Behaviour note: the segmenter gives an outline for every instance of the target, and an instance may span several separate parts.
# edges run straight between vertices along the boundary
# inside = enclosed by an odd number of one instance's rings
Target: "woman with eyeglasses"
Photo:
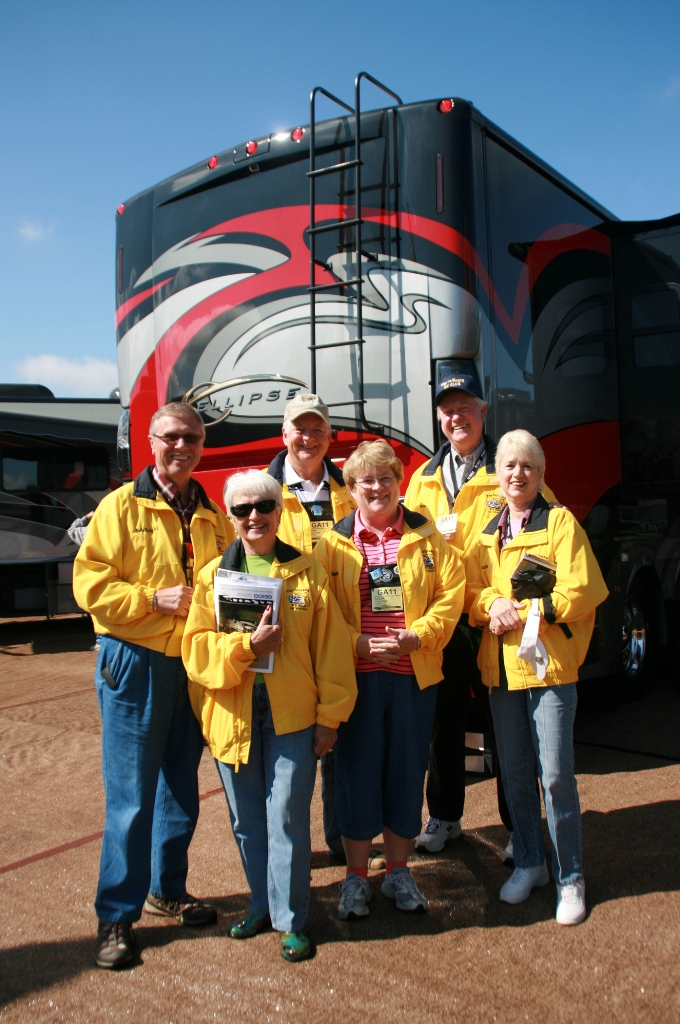
[[[232,475],[225,488],[225,505],[238,535],[222,557],[207,565],[198,577],[183,644],[191,702],[217,766],[227,799],[233,829],[251,893],[249,913],[229,930],[233,939],[249,938],[271,926],[281,934],[281,955],[288,961],[304,960],[312,954],[312,944],[305,930],[310,888],[310,808],[318,758],[334,748],[338,725],[349,718],[357,696],[349,632],[329,587],[327,574],[315,558],[282,542],[276,535],[282,512],[282,486],[271,476],[252,470]],[[278,624],[272,625],[269,607],[253,633],[216,632],[213,581],[218,568],[280,578],[283,584]],[[256,656],[274,651],[273,672],[259,675],[250,668]]]
[[[436,703],[436,684],[442,680],[442,654],[462,611],[465,581],[461,560],[428,519],[399,505],[399,495],[404,467],[387,441],[362,442],[346,462],[342,473],[358,508],[320,539],[314,553],[329,572],[330,585],[349,627],[355,656],[358,697],[352,716],[340,726],[335,751],[336,779],[336,820],[346,853],[347,873],[340,887],[338,914],[341,919],[366,917],[372,893],[366,874],[372,839],[383,833],[387,869],[380,891],[403,911],[426,911],[428,904],[406,865],[412,842],[420,832],[424,782]]]

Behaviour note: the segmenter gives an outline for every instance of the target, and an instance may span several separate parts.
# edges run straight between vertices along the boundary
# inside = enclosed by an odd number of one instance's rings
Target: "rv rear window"
[[[677,365],[680,361],[680,332],[672,331],[663,333],[638,335],[634,339],[634,357],[636,366],[641,369],[647,369]]]
[[[21,459],[5,457],[2,461],[2,489],[7,492],[14,493],[35,490],[51,493],[69,491],[90,491],[107,490],[109,482],[107,466],[99,464],[86,462],[82,460],[54,461],[27,459]]]
[[[18,492],[38,488],[38,462],[9,458],[4,458],[2,462],[3,476],[3,490],[9,492]]]

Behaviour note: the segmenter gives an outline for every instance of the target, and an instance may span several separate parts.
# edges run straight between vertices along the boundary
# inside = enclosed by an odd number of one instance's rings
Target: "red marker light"
[[[297,143],[301,141],[303,137],[304,133],[304,129],[301,127],[296,127],[291,134],[291,140]]]
[[[218,164],[218,158],[215,154],[208,160],[208,169],[213,170]]]
[[[438,106],[439,111],[443,113],[448,113],[453,109],[454,105],[454,100],[449,98],[441,100]]]
[[[117,208],[117,213],[118,215],[122,215],[124,211],[125,207],[123,203],[121,203]]]
[[[258,144],[255,140],[250,140],[246,145],[245,149],[248,156],[251,156],[255,154],[258,148]]]

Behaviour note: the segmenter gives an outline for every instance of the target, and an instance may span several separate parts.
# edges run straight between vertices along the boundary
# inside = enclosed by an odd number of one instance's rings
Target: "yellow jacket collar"
[[[286,448],[283,451],[277,454],[268,467],[267,472],[283,486],[284,482],[283,477],[283,469],[286,457],[288,453]],[[334,490],[333,483],[338,488],[346,486],[342,472],[332,461],[328,456],[324,456],[324,464],[328,471],[329,475],[330,490]]]
[[[152,474],[152,467],[148,466],[135,479],[133,485],[133,496],[143,504],[159,505],[167,505],[164,499],[158,499],[158,489]],[[201,507],[213,513],[215,509],[200,482],[194,479],[194,482],[198,488],[199,502],[197,509]]]
[[[417,542],[420,538],[428,536],[435,532],[435,528],[430,520],[420,514],[402,506],[404,517],[404,528],[402,543],[406,544]],[[351,542],[353,536],[356,510],[353,510],[350,514],[335,524],[333,531],[340,535],[346,542]]]
[[[307,555],[285,543],[277,537],[275,543],[275,561],[274,566],[282,577],[294,575],[310,565]],[[238,538],[229,545],[221,559],[219,568],[239,572],[241,568],[245,554],[242,539]]]
[[[508,543],[507,547],[513,546],[524,547],[534,542],[533,534],[545,534],[548,528],[548,520],[551,507],[542,494],[539,492],[526,525],[520,534]],[[499,524],[503,509],[489,521],[479,537],[480,542],[486,546],[494,546],[496,542]],[[536,536],[535,542],[540,543],[543,539]],[[515,545],[516,540],[521,542]]]
[[[441,476],[441,467],[445,458],[447,457],[451,450],[451,443],[447,440],[425,466],[422,471],[422,478],[433,477],[439,471]],[[486,464],[474,476],[483,475],[485,471],[487,477],[495,474],[496,470],[495,465],[496,443],[489,435],[483,434],[483,439],[485,444],[486,456]],[[473,476],[468,483],[475,479]]]

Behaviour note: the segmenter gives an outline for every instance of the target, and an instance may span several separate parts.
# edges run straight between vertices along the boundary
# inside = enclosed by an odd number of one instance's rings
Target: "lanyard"
[[[325,500],[303,501],[300,497],[298,499],[309,517],[312,545],[314,547],[318,540],[332,529],[334,524],[332,505],[331,500]]]
[[[486,453],[484,444],[482,444],[474,461],[469,467],[465,469],[460,487],[458,485],[454,462],[454,453],[452,447],[445,461],[445,467],[443,470],[446,476],[446,469],[448,469],[448,475],[450,476],[451,490],[453,494],[453,501],[449,495],[450,509],[452,509],[456,499],[462,488],[477,472],[485,461]],[[468,461],[465,458],[463,465]]]
[[[395,612],[404,610],[404,602],[403,593],[399,571],[397,563],[384,563],[370,567],[363,542],[357,537],[361,545],[360,549],[366,566],[368,577],[372,612]],[[383,548],[383,556],[386,560],[386,555],[383,538],[379,538]]]

